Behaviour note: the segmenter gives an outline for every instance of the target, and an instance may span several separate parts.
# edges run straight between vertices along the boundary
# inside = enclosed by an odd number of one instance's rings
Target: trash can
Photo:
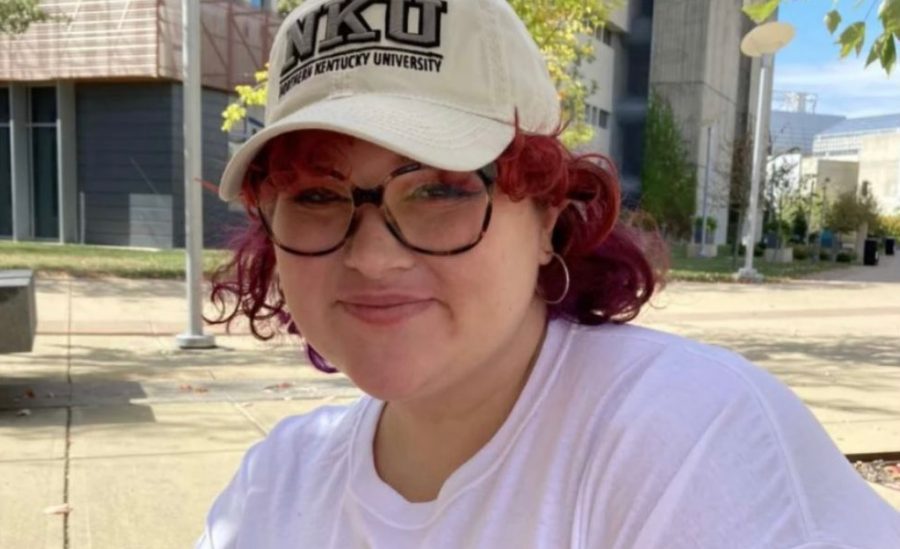
[[[870,238],[865,240],[864,251],[864,265],[871,266],[877,265],[879,260],[878,243],[877,239]]]
[[[885,238],[885,255],[893,256],[895,247],[896,240],[892,237],[887,237],[889,238]]]

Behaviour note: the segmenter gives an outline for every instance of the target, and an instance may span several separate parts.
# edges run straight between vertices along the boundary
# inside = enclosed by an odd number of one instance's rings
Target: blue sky
[[[837,3],[844,20],[836,35],[849,23],[865,19],[868,12],[867,27],[867,43],[859,59],[853,53],[843,60],[839,60],[839,48],[835,43],[836,37],[829,34],[823,23],[825,13],[831,9],[832,2],[825,0],[788,0],[783,2],[779,14],[779,20],[792,24],[797,32],[795,39],[776,55],[774,90],[785,91],[810,92],[818,95],[817,114],[835,114],[853,117],[900,113],[900,65],[896,65],[889,78],[877,62],[864,69],[870,44],[881,30],[881,24],[877,17],[877,5],[881,0],[841,0]]]

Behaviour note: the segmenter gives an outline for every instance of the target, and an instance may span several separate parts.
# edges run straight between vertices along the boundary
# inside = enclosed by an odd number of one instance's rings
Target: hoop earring
[[[545,303],[549,305],[556,305],[562,303],[567,296],[570,290],[571,281],[569,269],[562,256],[554,251],[552,258],[557,259],[561,265],[563,270],[565,283],[564,290],[559,298],[551,301],[544,298]]]

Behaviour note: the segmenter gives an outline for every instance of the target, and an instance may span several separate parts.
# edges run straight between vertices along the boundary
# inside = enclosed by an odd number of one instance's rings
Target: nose
[[[412,268],[415,261],[413,253],[394,237],[387,225],[381,210],[370,204],[366,204],[358,209],[355,230],[343,248],[345,266],[358,272],[372,280],[382,280],[394,273]]]

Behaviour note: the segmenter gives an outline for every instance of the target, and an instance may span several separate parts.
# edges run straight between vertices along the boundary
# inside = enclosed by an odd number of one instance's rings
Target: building
[[[771,114],[770,123],[770,145],[771,153],[775,155],[794,150],[803,155],[811,155],[813,151],[813,145],[817,135],[829,129],[846,120],[845,116],[817,114],[811,112],[799,111],[774,110]]]
[[[43,0],[42,5],[49,13],[62,16],[62,21],[34,24],[23,36],[0,38],[0,238],[168,248],[184,245],[184,188],[182,122],[181,0],[109,0],[105,1]],[[221,116],[235,85],[252,82],[253,72],[264,65],[279,19],[273,14],[234,0],[202,0],[203,146],[203,179],[216,183],[229,156],[228,136],[220,130]],[[224,226],[239,217],[210,193],[204,193],[205,244],[221,245]]]
[[[639,201],[640,185],[639,178],[644,145],[643,140],[649,90],[650,50],[654,5],[654,0],[631,0],[610,14],[608,22],[592,36],[595,58],[582,67],[582,74],[597,83],[596,91],[586,99],[586,121],[594,127],[594,139],[584,148],[608,155],[618,165],[625,203],[635,204]]]
[[[182,246],[184,235],[181,117],[180,0],[43,0],[46,10],[68,16],[68,22],[37,24],[21,38],[0,38],[0,238],[161,247]],[[679,3],[630,0],[612,14],[607,25],[593,36],[596,58],[582,68],[582,74],[597,81],[596,92],[586,99],[587,116],[597,133],[587,149],[608,154],[619,167],[626,205],[638,205],[648,97],[653,88],[672,103],[698,174],[697,214],[706,207],[719,222],[715,237],[717,244],[738,233],[729,188],[733,141],[747,134],[754,117],[757,63],[739,54],[740,39],[753,25],[741,11],[742,0],[689,0]],[[219,130],[220,116],[235,85],[252,81],[252,73],[263,65],[278,22],[272,0],[203,0],[203,58],[204,180],[216,182],[233,147],[260,126],[260,114],[252,113],[231,140]],[[205,243],[222,245],[223,227],[238,218],[208,192],[204,203]],[[710,181],[703,178],[710,164]]]
[[[607,28],[594,37],[597,59],[582,71],[598,83],[598,90],[588,101],[588,121],[597,120],[595,139],[590,145],[593,150],[610,155],[619,167],[627,202],[638,204],[640,192],[640,173],[644,152],[644,128],[650,90],[657,92],[671,104],[683,133],[689,157],[696,166],[698,175],[697,214],[703,212],[705,195],[707,214],[718,219],[715,241],[721,243],[738,232],[737,217],[731,207],[730,185],[733,142],[746,134],[755,115],[758,63],[740,54],[740,40],[753,24],[741,11],[743,0],[691,0],[683,2],[655,2],[651,0],[632,0],[613,14]],[[708,161],[711,169],[709,181],[704,180]],[[771,85],[764,92],[771,95]]]
[[[775,124],[780,124],[782,138],[774,137],[770,164],[775,158],[802,157],[791,177],[798,184],[809,180],[818,194],[830,202],[845,192],[868,193],[874,197],[883,213],[900,213],[900,114],[847,119],[842,117],[783,112],[774,112],[773,117],[773,134],[777,133]],[[810,134],[817,124],[824,127],[810,138]],[[784,154],[798,147],[801,153]],[[800,140],[791,141],[797,136],[802,136]]]
[[[863,143],[863,138],[867,136],[896,134],[900,132],[900,114],[855,118],[845,120],[816,135],[813,146],[813,154],[818,157],[839,158],[850,160],[858,160]]]
[[[869,192],[877,201],[882,212],[888,214],[900,214],[900,127],[894,133],[883,133],[863,136],[861,140],[861,147],[859,155],[859,181],[860,191]]]

